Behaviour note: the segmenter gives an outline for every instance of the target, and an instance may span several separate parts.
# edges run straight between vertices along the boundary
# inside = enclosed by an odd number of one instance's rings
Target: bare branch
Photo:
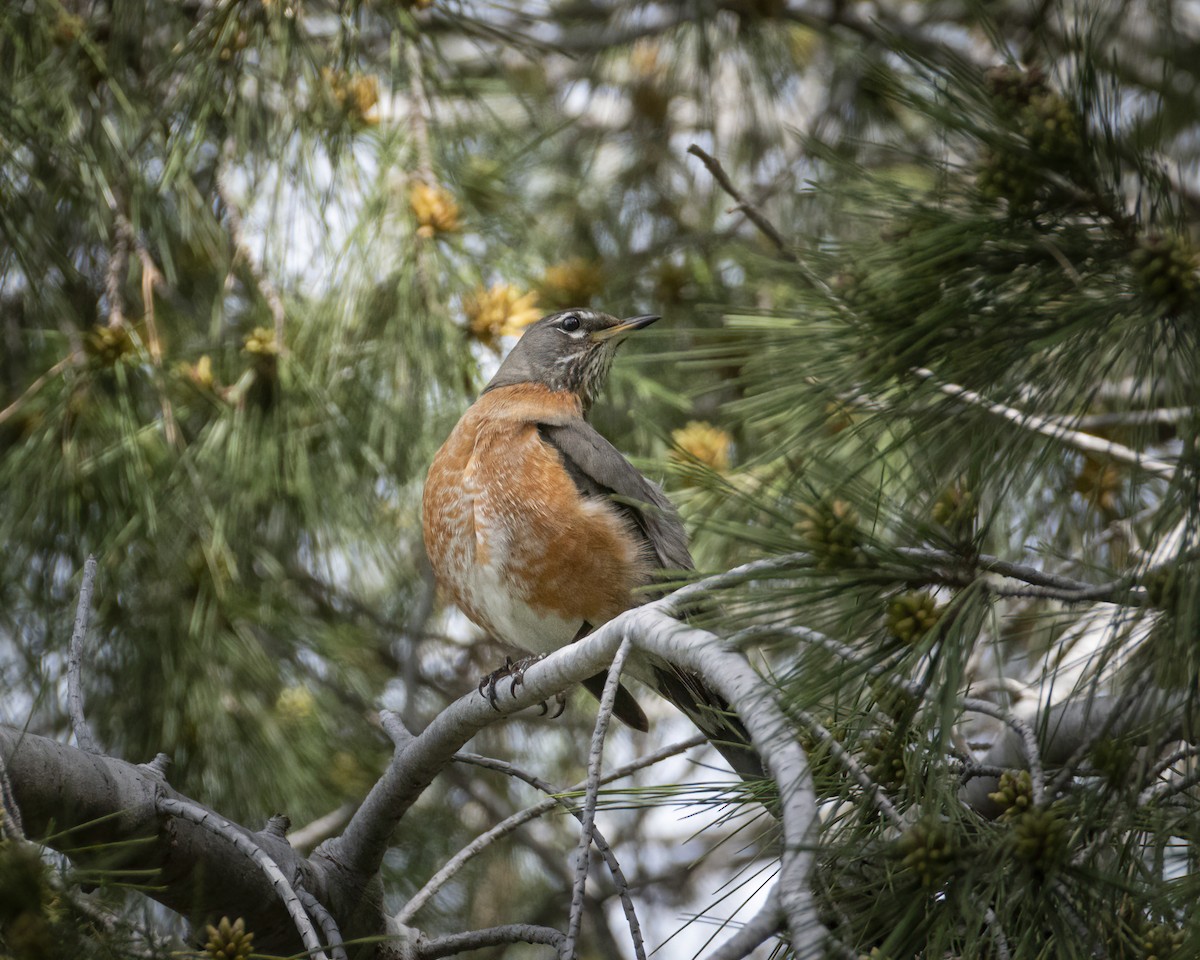
[[[733,935],[708,956],[707,960],[741,960],[766,940],[780,930],[785,919],[776,888],[772,888],[762,909]]]
[[[799,264],[799,259],[786,240],[770,220],[750,201],[741,192],[731,179],[718,160],[693,142],[686,152],[699,158],[719,185],[737,203],[734,209],[741,212],[776,246],[783,258],[793,263]]]
[[[398,925],[405,926],[421,907],[470,859],[502,837],[508,835],[522,825],[539,817],[560,805],[559,797],[550,797],[511,816],[479,836],[444,865],[405,905],[391,920]],[[697,735],[620,767],[603,776],[600,783],[609,783],[705,742],[707,738]],[[566,789],[565,793],[578,792],[587,786],[586,780]]]
[[[618,648],[608,672],[601,699],[591,743],[588,762],[588,773],[580,832],[566,941],[562,951],[567,960],[575,960],[576,944],[581,926],[587,875],[590,863],[590,853],[600,781],[604,742],[611,719],[617,691],[620,686],[620,676],[632,647],[630,638],[626,635]]]
[[[939,391],[966,404],[979,407],[1020,427],[1061,442],[1082,452],[1116,461],[1165,479],[1172,479],[1176,467],[1168,462],[1145,456],[1130,448],[1067,427],[1061,421],[1022,411],[1000,403],[992,402],[976,392],[954,384],[938,382],[935,372],[922,368],[916,368],[912,372],[919,377],[933,383]]]
[[[67,367],[82,362],[83,357],[82,353],[73,351],[53,365],[49,370],[38,376],[22,394],[6,407],[0,410],[0,425],[4,424],[43,388],[46,384],[64,371]]]
[[[602,833],[592,824],[592,839],[610,871],[616,892],[622,904],[637,960],[646,960],[645,950],[640,924],[633,901],[629,894],[629,885],[618,860]],[[456,761],[470,764],[497,771],[521,780],[551,796],[566,810],[577,819],[582,820],[582,811],[577,803],[564,795],[567,791],[558,788],[539,777],[523,770],[509,762],[473,754],[460,753],[455,756]],[[703,737],[698,736],[687,742],[697,745],[705,742]]]
[[[749,731],[753,745],[779,788],[779,813],[782,829],[778,891],[792,937],[792,948],[798,958],[820,957],[825,934],[814,907],[810,883],[817,829],[817,802],[807,759],[775,697],[774,689],[759,676],[742,656],[729,650],[719,637],[668,618],[654,603],[629,611],[612,623],[628,620],[629,635],[637,647],[697,673],[729,702]],[[605,627],[578,644],[600,643]]]
[[[510,924],[481,930],[443,936],[427,940],[419,940],[413,947],[414,960],[433,960],[490,946],[518,943],[545,944],[561,951],[565,938],[561,932],[552,928],[527,924]]]
[[[341,933],[336,921],[322,903],[301,885],[297,885],[296,892],[307,914],[319,924],[326,943],[329,947],[333,960],[348,960]]]
[[[222,838],[251,860],[269,880],[292,919],[309,955],[315,960],[330,960],[322,949],[320,940],[293,886],[274,860],[242,830],[229,821],[198,805],[186,800],[161,796],[156,803],[162,812],[188,821]]]
[[[159,797],[182,799],[195,808],[204,809],[166,785],[151,767],[93,754],[17,728],[0,725],[0,752],[11,778],[14,802],[20,806],[25,834],[69,855],[78,867],[156,871],[157,880],[144,890],[149,897],[196,921],[214,921],[223,915],[253,917],[256,943],[265,952],[288,955],[302,947],[295,926],[266,876],[223,837],[184,819],[169,820],[165,826],[157,804]],[[305,887],[320,895],[331,889],[327,878],[279,838],[245,830],[252,843],[263,848],[287,875],[300,878]],[[383,917],[358,917],[347,927],[347,915],[337,914],[344,931],[354,938],[382,933]]]
[[[68,707],[73,731],[80,749],[93,754],[101,754],[100,749],[86,720],[84,709],[81,676],[84,643],[89,623],[93,589],[97,566],[95,556],[90,554],[85,562],[72,635],[70,641],[68,661]]]
[[[973,698],[963,698],[962,705],[964,709],[988,715],[1008,725],[1019,736],[1024,754],[1024,758],[1029,767],[1032,786],[1032,797],[1034,805],[1040,805],[1044,802],[1045,788],[1045,777],[1040,750],[1033,732],[1029,725],[1008,711],[989,701]]]

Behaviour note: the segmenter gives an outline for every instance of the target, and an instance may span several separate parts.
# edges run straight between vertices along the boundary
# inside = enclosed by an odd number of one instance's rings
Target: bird
[[[474,403],[467,409],[433,458],[422,494],[422,527],[428,557],[439,586],[470,620],[498,639],[531,655],[483,677],[479,689],[495,702],[496,680],[511,675],[514,689],[528,663],[577,640],[632,607],[653,598],[650,587],[667,573],[694,570],[686,533],[677,511],[658,485],[641,474],[587,419],[606,380],[620,343],[662,318],[650,314],[623,319],[592,309],[572,308],[549,314],[528,326]],[[718,748],[738,773],[751,780],[763,775],[745,730],[721,697],[698,676],[642,655],[630,659],[629,671],[678,706]],[[613,714],[635,730],[649,730],[647,715],[623,682],[618,689]],[[607,676],[603,671],[583,683],[598,699]]]

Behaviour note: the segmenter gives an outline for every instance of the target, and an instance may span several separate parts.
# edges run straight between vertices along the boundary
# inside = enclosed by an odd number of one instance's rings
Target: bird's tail
[[[766,776],[760,757],[752,746],[748,731],[723,697],[709,686],[699,675],[662,663],[655,663],[652,668],[653,685],[660,694],[683,712],[744,780],[760,780]]]

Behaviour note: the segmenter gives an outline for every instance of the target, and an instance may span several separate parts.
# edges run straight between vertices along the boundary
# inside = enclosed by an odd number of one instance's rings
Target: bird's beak
[[[661,318],[657,315],[642,315],[622,321],[611,327],[593,332],[591,336],[592,340],[604,341],[615,337],[619,337],[631,332],[648,326]]]

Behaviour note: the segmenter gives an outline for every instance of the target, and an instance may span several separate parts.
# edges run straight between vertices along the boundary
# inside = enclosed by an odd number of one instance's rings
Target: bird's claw
[[[547,718],[552,720],[556,719],[562,715],[566,708],[566,695],[561,691],[553,697],[557,707],[556,711]],[[540,715],[545,716],[549,711],[547,704],[544,700],[540,705]]]
[[[478,687],[479,694],[485,697],[493,708],[499,711],[496,688],[499,682],[507,678],[511,678],[510,695],[515,697],[518,686],[522,684],[526,669],[543,658],[544,655],[531,655],[515,661],[510,657],[506,656],[504,665],[491,673],[481,678]]]

